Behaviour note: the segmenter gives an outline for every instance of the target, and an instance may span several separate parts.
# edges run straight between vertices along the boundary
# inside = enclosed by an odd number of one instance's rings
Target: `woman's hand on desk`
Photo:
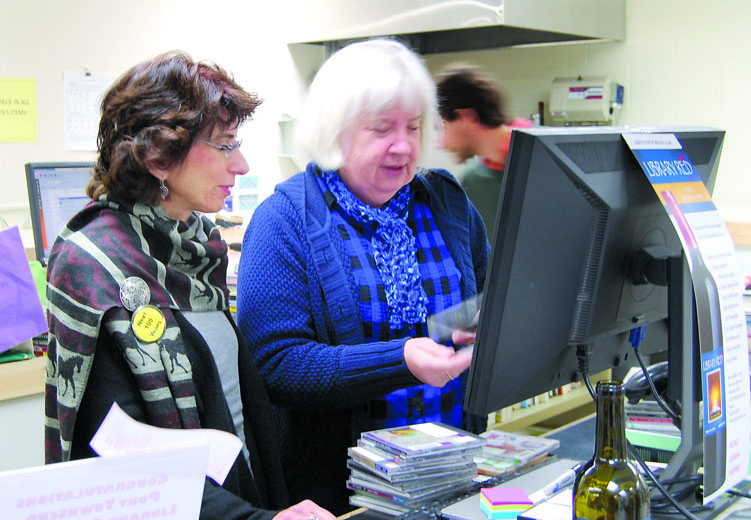
[[[467,349],[457,352],[453,348],[442,345],[427,337],[407,339],[404,346],[404,358],[408,368],[413,375],[422,382],[437,387],[443,387],[450,381],[456,378],[470,366],[472,357],[471,349]]]
[[[335,520],[336,517],[331,513],[325,509],[319,506],[314,502],[310,500],[305,500],[294,505],[287,509],[281,511],[273,517],[273,520]]]

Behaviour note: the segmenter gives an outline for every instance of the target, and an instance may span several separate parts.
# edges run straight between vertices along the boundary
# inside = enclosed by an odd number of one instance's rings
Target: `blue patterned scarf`
[[[343,211],[360,223],[367,225],[377,224],[371,240],[374,259],[378,270],[384,282],[389,314],[389,325],[392,330],[399,330],[406,324],[412,325],[426,321],[428,298],[423,288],[416,254],[415,237],[407,224],[408,206],[411,199],[411,193],[409,185],[402,187],[391,200],[381,208],[374,208],[360,201],[347,187],[337,172],[325,171],[322,176],[328,188],[332,192]]]

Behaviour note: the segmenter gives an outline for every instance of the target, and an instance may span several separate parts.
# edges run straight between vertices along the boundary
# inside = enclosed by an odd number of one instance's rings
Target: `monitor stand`
[[[661,474],[661,481],[696,475],[703,464],[703,446],[704,438],[701,413],[702,395],[702,384],[692,276],[684,252],[681,256],[668,258],[667,268],[668,282],[668,355],[669,369],[667,394],[670,399],[681,402],[681,424],[677,425],[681,432],[681,443],[669,461],[667,466]],[[702,510],[702,499],[691,494],[680,502],[698,518],[710,519],[722,512],[734,501],[735,497],[725,498],[726,494],[707,505],[707,510]],[[673,492],[695,486],[694,481],[686,484],[675,484],[669,488]],[[663,517],[653,511],[653,518]],[[677,518],[674,513],[664,517]]]

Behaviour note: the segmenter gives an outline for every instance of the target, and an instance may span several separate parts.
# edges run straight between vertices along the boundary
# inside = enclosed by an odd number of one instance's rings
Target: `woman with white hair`
[[[446,309],[478,293],[484,284],[489,248],[481,218],[450,172],[417,168],[420,152],[431,144],[439,121],[435,86],[420,57],[396,41],[379,39],[356,43],[343,48],[324,63],[312,83],[299,126],[302,147],[312,158],[305,171],[278,185],[274,193],[257,208],[244,238],[238,278],[238,324],[250,345],[279,421],[285,475],[292,497],[306,496],[339,515],[349,509],[347,488],[347,448],[355,445],[361,431],[408,424],[436,421],[476,431],[484,430],[484,418],[466,418],[461,406],[471,354],[427,338],[426,316]]]

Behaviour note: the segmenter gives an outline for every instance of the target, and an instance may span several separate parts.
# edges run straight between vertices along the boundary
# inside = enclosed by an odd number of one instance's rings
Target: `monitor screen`
[[[77,212],[90,200],[86,194],[85,189],[93,173],[93,163],[27,163],[25,166],[31,218],[37,259],[46,266],[51,248],[57,236],[73,215]]]
[[[470,413],[484,415],[580,379],[577,352],[578,348],[589,353],[590,374],[620,365],[629,367],[636,364],[628,338],[631,328],[649,325],[640,351],[646,356],[667,349],[667,287],[633,283],[630,272],[637,252],[652,247],[671,255],[680,255],[681,244],[664,208],[621,134],[642,131],[675,134],[711,192],[714,184],[724,132],[706,128],[655,128],[643,130],[609,127],[515,129],[511,142],[484,291],[465,404]]]

